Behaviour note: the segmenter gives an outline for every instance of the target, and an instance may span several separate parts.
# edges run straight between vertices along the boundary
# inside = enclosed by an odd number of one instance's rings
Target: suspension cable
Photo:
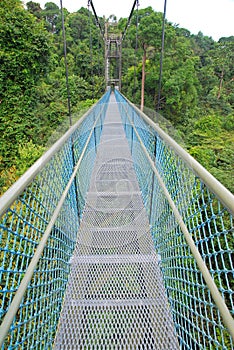
[[[66,37],[65,26],[63,9],[63,5],[62,0],[60,0],[60,5],[62,20],[63,43],[64,45],[64,59],[65,63],[66,79],[67,98],[68,112],[69,118],[69,122],[70,128],[72,127],[72,123],[71,104],[71,99],[69,81],[68,65],[67,58],[67,46]],[[72,137],[72,141],[71,150],[72,154],[73,168],[75,167],[75,159],[74,142]],[[77,206],[78,213],[79,211],[79,209],[78,202],[79,204],[78,197],[77,183],[76,180],[74,184],[75,188],[75,194]]]
[[[100,38],[98,34],[98,76],[100,77],[101,76],[100,67],[100,50],[101,52],[100,47]]]
[[[164,11],[163,15],[162,32],[162,44],[160,60],[160,70],[159,77],[158,94],[158,100],[157,107],[156,111],[159,112],[160,107],[161,91],[162,80],[163,68],[163,63],[164,51],[165,33],[165,28],[166,10],[167,0],[164,0]]]
[[[100,30],[101,35],[103,40],[105,40],[104,36],[104,32],[99,21],[96,11],[94,7],[93,2],[94,1],[90,0],[87,2],[91,5],[96,21],[96,22]]]
[[[63,42],[64,50],[65,72],[66,70],[66,80],[67,98],[68,110],[69,120],[70,128],[72,125],[71,106],[71,102],[70,91],[68,75],[68,71],[67,52],[67,45],[66,40],[65,25],[64,20],[63,5],[62,0],[60,0],[60,6],[62,21]]]
[[[136,3],[138,7],[139,3],[139,0],[134,0],[134,1],[129,17],[126,25],[124,30],[122,34],[122,40],[124,40],[128,26],[129,26],[133,13],[136,5]]]
[[[127,72],[126,77],[126,86],[127,86],[129,85],[128,78],[129,60],[129,56],[127,53],[125,60],[127,68],[126,71]],[[127,31],[126,38],[126,49],[128,49],[130,40],[128,37],[128,33]]]
[[[93,63],[93,54],[92,39],[92,35],[91,20],[90,3],[92,1],[88,0],[88,5],[89,19],[90,41],[90,62],[91,68],[92,84],[92,99],[94,99],[94,80]]]
[[[134,100],[135,102],[136,92],[136,72],[137,58],[138,42],[138,18],[139,14],[138,12],[139,4],[139,0],[137,0],[136,5],[137,9],[136,7],[136,35],[135,48],[134,65]]]

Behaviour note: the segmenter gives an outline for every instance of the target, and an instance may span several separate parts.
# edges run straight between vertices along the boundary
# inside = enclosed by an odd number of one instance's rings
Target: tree
[[[231,191],[234,193],[233,178],[234,151],[233,146],[234,116],[228,116],[225,118],[214,114],[212,115],[203,116],[193,123],[193,128],[187,136],[189,143],[189,153],[193,156],[209,171]]]
[[[28,11],[23,8],[20,0],[2,0],[0,10],[0,114],[1,121],[0,158],[4,169],[3,179],[15,179],[14,170],[18,175],[29,163],[24,154],[31,152],[37,157],[36,147],[45,145],[51,133],[67,120],[67,104],[61,16],[58,6],[48,1],[43,11],[37,2],[29,1],[27,5]],[[164,63],[161,96],[161,113],[172,122],[187,141],[187,146],[201,162],[207,161],[208,166],[220,178],[224,179],[224,185],[228,183],[232,150],[230,131],[233,127],[234,84],[233,37],[221,38],[218,43],[200,32],[194,36],[186,29],[165,21],[165,44]],[[122,51],[123,65],[122,92],[132,101],[150,108],[155,110],[157,99],[161,45],[162,13],[158,13],[149,7],[133,13],[131,24],[127,31]],[[81,8],[78,12],[70,13],[64,8],[67,45],[67,53],[72,110],[75,114],[84,105],[90,105],[93,93],[96,98],[101,96],[105,87],[103,70],[104,66],[104,46],[93,14],[85,8]],[[217,152],[215,140],[208,134],[204,123],[196,124],[208,115],[220,119],[222,125],[220,134],[225,142],[217,141]],[[123,18],[118,21],[112,15],[111,31],[117,35],[125,29],[127,19]],[[98,19],[104,28],[106,17]],[[202,137],[194,136],[194,129],[201,133]],[[136,46],[136,30],[138,18],[138,41]],[[92,44],[92,66],[90,54]],[[211,143],[213,149],[208,149]],[[43,28],[46,24],[47,31]]]
[[[152,7],[147,7],[147,8],[139,11],[137,15],[136,10],[133,16],[132,23],[134,23],[133,30],[132,28],[128,38],[131,38],[133,45],[131,46],[135,47],[135,40],[136,25],[138,25],[138,47],[139,47],[138,54],[141,54],[142,69],[141,80],[142,84],[141,85],[141,109],[143,109],[144,105],[145,82],[146,74],[145,70],[147,57],[147,52],[152,52],[152,48],[154,48],[156,53],[160,51],[161,45],[160,40],[161,36],[162,18],[162,14],[157,12],[153,11]],[[138,24],[136,22],[138,18]]]
[[[48,70],[50,42],[47,32],[43,29],[43,24],[37,21],[37,19],[24,9],[20,0],[2,0],[0,10],[0,63],[1,67],[0,78],[0,101],[1,117],[0,130],[1,138],[0,143],[2,162],[2,167],[8,167],[12,165],[18,152],[18,143],[24,140],[34,140],[38,138],[38,132],[37,128],[38,122],[33,113],[33,109],[36,103],[35,87],[39,80]]]
[[[202,56],[200,56],[200,63],[198,73],[198,77],[201,83],[203,94],[200,96],[204,106],[209,112],[211,108],[225,114],[229,114],[233,111],[234,96],[233,92],[234,74],[233,68],[234,64],[233,52],[234,48],[234,41],[231,37],[226,40],[223,38],[218,43],[214,43],[210,49],[202,52]]]
[[[43,16],[45,19],[48,25],[47,27],[50,32],[55,33],[56,29],[56,25],[60,14],[60,10],[58,6],[52,2],[47,2],[43,11]]]
[[[42,15],[42,10],[40,4],[32,1],[30,1],[26,3],[27,9],[29,12],[39,19],[41,19]]]

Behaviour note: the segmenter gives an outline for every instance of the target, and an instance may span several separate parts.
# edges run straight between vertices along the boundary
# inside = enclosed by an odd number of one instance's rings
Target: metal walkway
[[[77,243],[71,262],[71,271],[55,343],[55,349],[178,349],[178,344],[174,332],[174,327],[158,262],[150,232],[149,222],[144,208],[127,141],[114,95],[111,95],[100,143],[98,147],[96,161],[92,175],[90,188],[86,199],[86,203],[79,231]]]
[[[215,349],[230,350],[234,348],[233,232],[234,196],[158,126],[116,90],[113,96],[109,91],[40,158],[0,199],[0,349],[49,349],[122,350]]]

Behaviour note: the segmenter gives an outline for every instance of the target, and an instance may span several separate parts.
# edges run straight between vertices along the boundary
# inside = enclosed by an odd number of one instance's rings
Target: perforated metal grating
[[[133,165],[129,147],[127,142],[114,96],[111,96],[100,144],[98,148],[95,166],[92,174],[90,187],[87,197],[74,254],[71,260],[71,271],[69,279],[59,326],[55,342],[55,349],[178,349],[178,344],[174,332],[174,328],[158,262],[158,258],[155,251],[150,233],[150,228]]]

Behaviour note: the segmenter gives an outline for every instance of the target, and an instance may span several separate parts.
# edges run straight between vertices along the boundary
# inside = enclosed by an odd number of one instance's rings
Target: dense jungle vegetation
[[[29,1],[24,9],[20,0],[1,0],[0,9],[0,156],[0,188],[3,193],[46,149],[54,138],[52,133],[60,128],[63,132],[68,126],[67,99],[63,46],[61,12],[56,4],[48,2],[43,10],[37,2]],[[234,54],[234,37],[222,38],[217,42],[199,32],[196,36],[185,29],[166,21],[165,36],[165,47],[161,96],[161,113],[179,133],[189,152],[230,190],[234,192],[233,176],[234,152],[233,142],[234,118]],[[67,43],[69,78],[72,111],[74,120],[97,99],[105,92],[104,69],[104,45],[93,15],[86,8],[81,8],[78,12],[70,13],[64,8]],[[146,57],[145,106],[154,111],[157,103],[161,41],[162,15],[149,7],[134,14],[123,45],[123,65],[122,92],[136,104],[140,104],[141,92],[142,57]],[[111,22],[110,27],[114,32],[122,32],[127,22],[127,18],[121,18],[118,22],[113,14],[109,19],[105,18],[98,19],[104,28],[106,22]],[[138,44],[136,50],[136,20],[138,16]]]

